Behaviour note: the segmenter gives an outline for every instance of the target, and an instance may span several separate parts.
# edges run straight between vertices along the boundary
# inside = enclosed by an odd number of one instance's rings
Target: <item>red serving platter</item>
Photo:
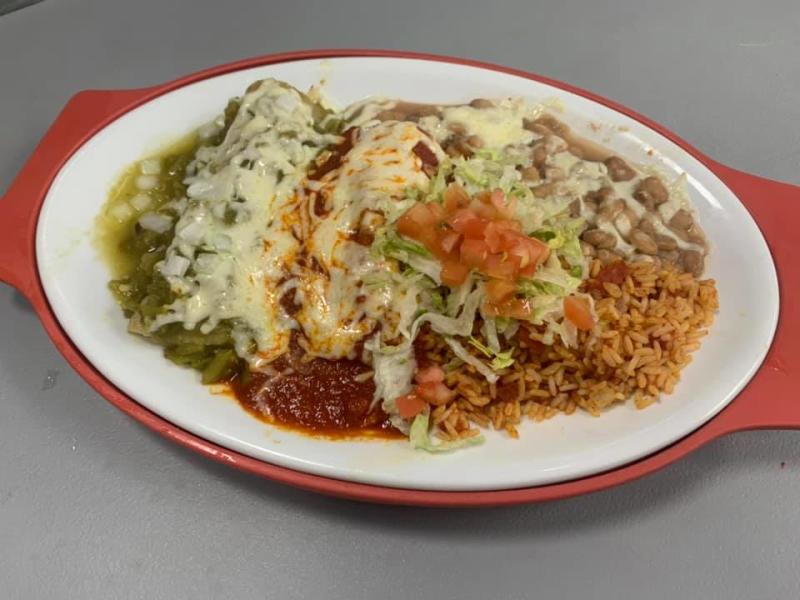
[[[31,303],[54,344],[76,371],[101,395],[127,414],[163,436],[212,459],[238,469],[301,488],[334,496],[380,503],[433,506],[492,506],[551,500],[593,492],[636,479],[665,466],[710,441],[724,435],[743,430],[800,428],[800,309],[785,293],[790,289],[800,290],[800,265],[790,256],[796,244],[795,225],[800,219],[800,188],[737,171],[714,161],[665,128],[619,104],[570,85],[519,70],[466,59],[398,51],[349,49],[290,52],[254,58],[218,66],[157,86],[137,90],[81,92],[74,96],[56,119],[0,202],[0,280],[18,289]],[[51,183],[64,164],[81,145],[115,119],[142,104],[182,86],[233,71],[283,62],[351,56],[409,58],[479,67],[534,80],[577,94],[631,117],[677,144],[716,174],[744,204],[765,236],[776,266],[780,290],[780,317],[772,347],[757,374],[730,404],[716,416],[683,439],[643,459],[603,473],[571,481],[542,486],[493,491],[432,491],[394,488],[343,481],[284,468],[234,452],[185,431],[138,404],[108,381],[79,351],[60,326],[46,298],[36,266],[35,237],[39,213]]]

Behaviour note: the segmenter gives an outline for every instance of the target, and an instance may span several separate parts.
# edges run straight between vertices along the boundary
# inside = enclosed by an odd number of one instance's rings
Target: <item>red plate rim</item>
[[[630,117],[671,140],[718,175],[744,203],[766,235],[777,266],[782,289],[800,281],[800,267],[789,260],[792,236],[786,212],[800,218],[800,188],[748,175],[716,163],[669,130],[618,103],[571,85],[520,70],[475,60],[406,51],[363,49],[321,49],[272,54],[216,66],[163,84],[140,90],[82,92],[74,97],[50,129],[0,204],[0,241],[6,236],[8,248],[0,247],[0,257],[8,254],[6,266],[0,265],[0,281],[7,281],[19,289],[31,302],[52,341],[82,378],[115,406],[160,435],[223,464],[282,483],[328,495],[379,503],[427,506],[497,506],[558,499],[593,492],[641,477],[670,463],[718,436],[748,428],[800,428],[800,408],[793,395],[797,391],[800,365],[800,308],[783,308],[773,346],[758,374],[726,408],[685,438],[645,458],[610,471],[575,480],[535,487],[488,491],[434,491],[396,488],[350,482],[300,472],[261,461],[213,444],[170,423],[121,392],[87,361],[61,328],[46,299],[35,265],[34,240],[39,211],[53,178],[77,149],[111,122],[135,108],[163,94],[201,80],[244,69],[278,63],[341,57],[377,57],[424,60],[469,66],[510,74],[549,85],[584,97]],[[759,399],[771,398],[766,412]]]

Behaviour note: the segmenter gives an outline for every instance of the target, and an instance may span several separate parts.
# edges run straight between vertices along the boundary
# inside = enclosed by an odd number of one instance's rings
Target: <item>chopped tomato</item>
[[[485,241],[474,239],[466,239],[461,243],[460,252],[461,262],[469,267],[479,269],[483,268],[489,252]]]
[[[604,267],[598,274],[595,279],[601,283],[609,282],[617,285],[621,285],[627,277],[629,270],[625,262],[621,260],[617,260]]]
[[[462,208],[457,210],[448,218],[448,222],[454,231],[463,234],[465,238],[472,239],[482,239],[485,231],[489,224],[488,220],[479,217],[471,210],[467,208]]]
[[[433,228],[437,225],[435,217],[430,210],[428,204],[416,203],[398,219],[397,224],[398,232],[415,240],[421,229]]]
[[[443,405],[449,402],[455,396],[455,392],[449,388],[442,382],[432,382],[428,383],[422,383],[417,386],[416,392],[422,399],[435,406]]]
[[[490,279],[486,284],[486,290],[489,302],[493,304],[499,304],[515,294],[517,290],[517,285],[511,281],[499,279]]]
[[[490,196],[487,194],[482,197],[476,197],[476,199],[472,201],[469,207],[478,217],[488,220],[496,220],[499,216],[497,209],[493,206],[489,200]]]
[[[511,198],[506,204],[504,192],[498,188],[493,190],[490,196],[490,202],[497,212],[500,217],[504,219],[513,219],[516,207],[516,198]]]
[[[414,205],[397,220],[397,231],[403,235],[419,242],[435,254],[440,254],[439,235],[440,214],[435,207],[442,208],[434,204],[424,204],[420,203]]]
[[[501,279],[514,279],[518,270],[516,262],[508,259],[506,254],[495,253],[490,255],[486,258],[483,271],[490,277]]]
[[[454,287],[463,284],[469,274],[470,267],[456,260],[445,260],[442,265],[441,278],[443,284],[450,287]]]
[[[507,197],[500,189],[480,192],[471,198],[461,186],[451,183],[445,190],[443,203],[417,203],[397,220],[397,232],[424,245],[442,263],[442,282],[452,288],[466,281],[470,269],[475,269],[491,278],[513,282],[520,277],[533,277],[538,266],[546,260],[549,253],[548,245],[523,233],[519,222],[514,219],[516,199]]]
[[[465,207],[469,204],[470,198],[466,191],[459,185],[455,183],[451,183],[446,189],[443,195],[444,205],[445,212],[451,213],[455,212],[457,209]]]
[[[509,317],[522,320],[528,319],[533,313],[533,305],[531,300],[527,299],[514,298],[510,298],[498,304],[487,304],[484,309],[489,316],[496,316]]]
[[[399,415],[404,419],[410,419],[414,417],[425,410],[427,404],[414,393],[413,392],[399,397],[395,400]]]
[[[550,255],[550,247],[544,242],[535,238],[525,236],[525,241],[528,247],[531,259],[531,261],[537,265],[544,263]]]
[[[445,372],[439,365],[432,365],[426,368],[418,370],[415,376],[415,381],[420,384],[425,383],[430,383],[443,382],[445,378]]]
[[[591,312],[588,300],[581,297],[569,296],[564,299],[563,305],[565,318],[571,322],[577,329],[588,331],[592,330],[595,324]]]
[[[506,240],[508,236],[507,234],[510,230],[501,222],[494,221],[487,226],[484,234],[486,242],[490,251],[494,253],[501,252],[506,249]]]
[[[428,203],[426,205],[430,214],[432,215],[435,224],[437,225],[444,219],[445,215],[445,211],[444,207],[440,204],[436,203]]]
[[[538,264],[536,263],[531,263],[524,268],[520,268],[519,276],[521,277],[528,278],[532,278],[535,274]]]
[[[443,234],[441,238],[441,247],[445,252],[449,254],[454,251],[461,240],[462,234],[454,231],[450,231]]]

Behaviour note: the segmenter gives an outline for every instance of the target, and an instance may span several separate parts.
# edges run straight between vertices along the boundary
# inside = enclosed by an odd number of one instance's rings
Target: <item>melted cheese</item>
[[[367,293],[362,288],[365,279],[393,268],[387,259],[372,256],[369,248],[350,239],[365,214],[385,214],[410,188],[423,188],[430,181],[422,169],[422,162],[413,149],[419,143],[426,144],[440,160],[444,155],[441,149],[411,122],[385,122],[363,129],[358,140],[345,157],[340,167],[326,175],[318,192],[329,212],[320,218],[313,213],[314,199],[309,199],[305,210],[311,221],[309,234],[303,245],[308,257],[305,266],[295,271],[298,281],[296,300],[302,306],[295,317],[305,334],[307,352],[328,358],[353,357],[359,343],[381,323],[389,335],[407,319],[402,307],[410,304],[405,296],[415,292],[390,289]],[[308,263],[319,265],[312,268]]]
[[[401,209],[409,188],[426,189],[430,181],[415,147],[422,143],[441,162],[447,158],[440,145],[454,134],[480,137],[483,147],[528,155],[530,146],[543,138],[525,128],[525,120],[540,116],[544,107],[518,99],[499,100],[493,107],[445,106],[415,122],[377,121],[379,113],[396,105],[393,101],[375,99],[352,105],[334,117],[360,128],[357,138],[338,166],[314,182],[305,175],[321,150],[341,141],[341,137],[318,132],[319,108],[296,89],[272,79],[250,87],[223,142],[218,147],[201,147],[188,171],[187,198],[174,200],[171,207],[180,215],[174,240],[159,268],[179,297],[153,324],[154,329],[171,322],[180,322],[188,329],[212,330],[222,321],[231,321],[238,353],[258,369],[287,351],[293,329],[301,332],[300,340],[309,354],[331,359],[356,358],[365,340],[380,328],[382,340],[409,335],[408,326],[419,309],[416,287],[392,285],[366,291],[364,281],[397,269],[393,260],[374,255],[368,246],[357,242],[355,235],[366,218],[378,222]],[[549,171],[565,176],[561,181],[552,174],[552,196],[566,203],[607,185],[640,217],[646,210],[632,195],[642,173],[629,182],[612,182],[603,163],[581,159],[567,151],[568,143],[554,134],[546,139]],[[618,249],[628,254],[634,250],[624,239],[631,227],[622,216],[613,223],[597,221],[597,215],[584,210],[588,222],[616,236]],[[670,201],[659,208],[665,221],[688,203],[680,182],[671,188]],[[675,239],[681,248],[696,248],[676,236],[658,219],[656,230]],[[288,298],[297,309],[288,314],[283,305]]]
[[[182,212],[176,226],[176,235],[160,268],[179,298],[152,326],[157,328],[168,322],[182,322],[187,329],[199,326],[202,331],[209,332],[222,320],[232,320],[238,354],[250,357],[255,364],[273,359],[287,350],[292,320],[280,309],[279,283],[288,275],[286,267],[299,249],[292,220],[282,217],[295,200],[296,191],[311,161],[321,148],[339,139],[315,132],[312,106],[298,91],[274,80],[266,80],[249,89],[222,144],[199,149],[186,181],[188,201],[180,205]],[[179,276],[164,268],[177,258],[189,259],[191,267],[184,275]],[[255,355],[249,350],[253,341],[258,349]]]
[[[499,100],[492,108],[475,108],[464,105],[441,107],[440,114],[423,117],[419,120],[420,127],[432,135],[440,144],[455,131],[465,130],[468,135],[478,136],[487,148],[502,148],[512,145],[527,145],[537,136],[524,128],[524,119],[534,119],[542,113],[542,105],[529,103],[519,98]]]

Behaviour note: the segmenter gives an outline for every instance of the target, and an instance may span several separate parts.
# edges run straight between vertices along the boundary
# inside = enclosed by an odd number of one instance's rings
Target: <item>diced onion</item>
[[[148,191],[154,188],[158,185],[158,177],[154,175],[141,175],[136,178],[136,184],[137,188],[143,191]]]
[[[161,266],[160,268],[162,275],[167,276],[183,277],[187,270],[190,264],[189,259],[176,254],[171,254]]]
[[[205,226],[200,220],[193,220],[186,224],[180,224],[176,230],[176,235],[189,244],[195,245],[201,242],[203,238]]]
[[[138,194],[129,200],[130,204],[136,209],[142,211],[146,209],[151,203],[151,199],[148,195],[144,194]]]
[[[142,228],[159,233],[164,233],[168,231],[172,225],[172,220],[167,216],[151,212],[149,212],[142,215],[139,219],[138,223]]]
[[[195,260],[195,270],[200,273],[211,273],[214,269],[215,265],[218,261],[218,255],[211,253],[200,253]]]
[[[156,175],[160,173],[161,169],[161,165],[159,159],[147,159],[139,162],[140,172],[144,175]]]
[[[126,203],[121,203],[112,207],[109,211],[110,215],[116,219],[121,222],[129,219],[133,215],[133,211],[130,206]]]
[[[211,243],[214,248],[218,250],[224,251],[229,250],[232,246],[232,240],[229,235],[223,234],[218,234],[213,236]]]
[[[187,189],[187,195],[191,198],[199,198],[206,194],[214,189],[214,185],[206,181],[196,181],[190,185]]]
[[[198,135],[201,140],[205,140],[210,138],[216,135],[222,128],[214,122],[210,122],[200,127],[198,131]]]

